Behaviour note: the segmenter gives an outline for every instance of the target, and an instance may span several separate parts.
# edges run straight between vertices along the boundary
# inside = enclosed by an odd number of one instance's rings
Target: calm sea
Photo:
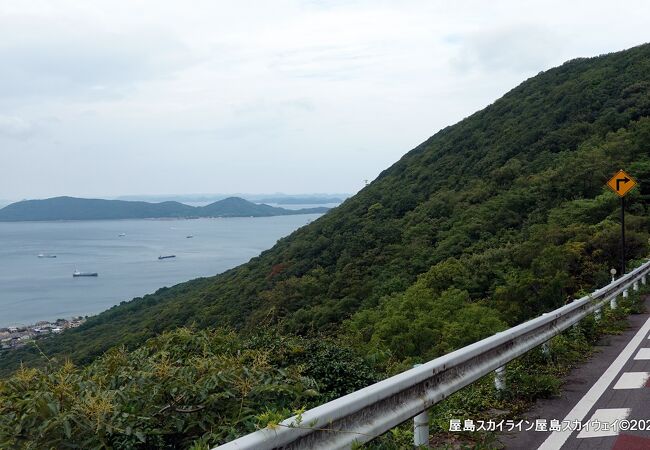
[[[37,321],[98,313],[124,300],[150,293],[164,286],[169,286],[198,277],[214,275],[245,262],[272,246],[280,238],[319,217],[319,215],[297,215],[262,218],[235,218],[176,220],[145,220],[0,223],[0,327],[17,324],[31,324]],[[72,274],[75,270],[99,273],[97,278],[73,278]],[[57,258],[37,258],[39,253],[56,254]],[[158,260],[158,255],[177,255],[174,259]]]

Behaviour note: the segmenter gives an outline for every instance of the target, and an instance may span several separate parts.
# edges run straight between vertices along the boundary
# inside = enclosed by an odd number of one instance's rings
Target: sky
[[[650,41],[650,1],[574,1],[298,0],[176,1],[154,0],[0,0],[0,199],[44,198],[53,196],[108,197],[132,194],[355,192],[410,150],[439,130],[483,108],[526,79],[570,59],[621,50]]]

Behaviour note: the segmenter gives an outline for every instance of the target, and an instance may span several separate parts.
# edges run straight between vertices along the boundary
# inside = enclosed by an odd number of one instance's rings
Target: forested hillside
[[[650,179],[650,44],[595,58],[573,60],[528,80],[483,110],[440,131],[406,155],[356,195],[312,223],[300,229],[248,263],[213,277],[190,281],[119,305],[87,321],[82,327],[42,343],[40,351],[34,348],[6,355],[1,364],[5,371],[16,368],[20,359],[30,364],[44,360],[40,353],[70,356],[75,362],[87,363],[118,343],[134,349],[146,339],[180,326],[231,327],[243,335],[263,324],[275,327],[283,333],[303,335],[326,334],[349,340],[364,354],[386,364],[436,356],[564,303],[571,296],[606,282],[609,268],[616,265],[618,240],[618,198],[602,186],[619,167],[634,175],[641,184],[629,197],[628,254],[631,259],[647,254],[649,233],[648,208]]]

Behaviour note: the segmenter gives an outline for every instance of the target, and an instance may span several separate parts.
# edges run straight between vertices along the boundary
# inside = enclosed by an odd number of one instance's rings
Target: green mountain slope
[[[244,332],[265,323],[278,325],[285,331],[305,334],[324,332],[349,336],[365,350],[398,359],[435,356],[538,313],[563,304],[567,297],[607,281],[609,267],[616,265],[618,240],[618,198],[602,186],[609,176],[623,166],[642,184],[629,197],[628,254],[631,259],[646,255],[649,233],[647,213],[650,173],[650,44],[595,58],[574,60],[531,78],[483,110],[439,132],[400,159],[363,190],[317,220],[293,233],[248,263],[214,277],[190,281],[120,305],[94,317],[78,329],[43,342],[42,349],[46,354],[65,354],[85,363],[117,343],[135,347],[147,338],[182,325],[231,326]],[[6,354],[1,367],[14,368],[19,360],[37,359],[36,349]]]
[[[202,207],[195,207],[172,201],[157,203],[134,201],[90,199],[67,197],[58,197],[42,200],[27,200],[11,204],[0,210],[0,221],[38,221],[61,220],[100,220],[123,219],[202,217],[241,217],[252,216],[256,217],[316,213],[326,212],[328,208],[315,208],[292,210],[253,203],[241,198],[233,197],[227,198]]]

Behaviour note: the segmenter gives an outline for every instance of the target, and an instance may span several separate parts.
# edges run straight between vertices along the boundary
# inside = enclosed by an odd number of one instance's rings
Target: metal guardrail
[[[553,311],[399,374],[304,412],[299,419],[295,416],[284,421],[274,429],[266,428],[234,440],[216,448],[222,450],[317,449],[349,448],[355,443],[367,442],[421,413],[450,395],[550,339],[592,313],[600,314],[601,307],[609,300],[615,308],[615,298],[622,293],[626,296],[628,288],[638,289],[639,280],[645,284],[650,265],[649,261],[638,268],[590,294]]]

